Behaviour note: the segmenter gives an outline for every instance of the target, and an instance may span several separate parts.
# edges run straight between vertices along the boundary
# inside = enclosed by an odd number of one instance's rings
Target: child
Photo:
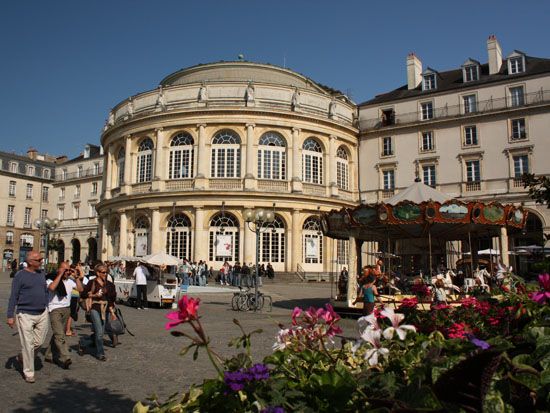
[[[363,302],[363,316],[367,316],[373,312],[375,304],[375,296],[378,301],[378,291],[375,285],[374,286],[376,278],[372,275],[368,275],[360,280],[361,285],[360,292],[353,304],[355,304],[362,300]]]
[[[444,283],[442,279],[437,279],[435,283],[434,298],[433,306],[434,305],[440,305],[442,304],[447,305],[447,300],[446,291],[444,287]]]

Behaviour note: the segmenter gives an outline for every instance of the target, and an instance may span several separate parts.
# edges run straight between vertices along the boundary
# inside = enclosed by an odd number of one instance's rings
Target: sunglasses
[[[106,271],[95,271],[98,273],[103,273],[104,274],[108,272]]]
[[[45,259],[41,258],[39,259],[29,259],[29,261],[32,261],[41,262]]]

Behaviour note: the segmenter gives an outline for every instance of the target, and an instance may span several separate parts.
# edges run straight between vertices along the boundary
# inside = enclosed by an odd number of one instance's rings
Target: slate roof
[[[365,106],[378,104],[392,101],[423,97],[442,92],[482,86],[493,83],[507,81],[509,82],[518,79],[546,73],[550,73],[550,59],[548,59],[525,56],[526,71],[518,74],[509,75],[507,60],[504,59],[499,73],[489,75],[489,63],[480,65],[480,77],[478,81],[464,82],[462,68],[441,72],[437,72],[437,88],[432,90],[422,91],[422,82],[414,89],[408,90],[407,85],[402,86],[390,92],[378,95],[374,98],[358,105]]]

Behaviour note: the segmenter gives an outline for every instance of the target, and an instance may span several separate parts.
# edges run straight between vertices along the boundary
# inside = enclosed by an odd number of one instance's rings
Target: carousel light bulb
[[[42,224],[42,221],[40,219],[36,219],[34,222],[35,227],[40,228],[41,228]]]

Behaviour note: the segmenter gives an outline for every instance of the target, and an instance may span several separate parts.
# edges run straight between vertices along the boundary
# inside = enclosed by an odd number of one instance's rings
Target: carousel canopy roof
[[[410,186],[404,190],[399,192],[391,198],[386,201],[386,204],[395,205],[403,201],[410,201],[418,204],[423,202],[432,201],[443,203],[451,199],[448,195],[441,192],[417,180]]]

